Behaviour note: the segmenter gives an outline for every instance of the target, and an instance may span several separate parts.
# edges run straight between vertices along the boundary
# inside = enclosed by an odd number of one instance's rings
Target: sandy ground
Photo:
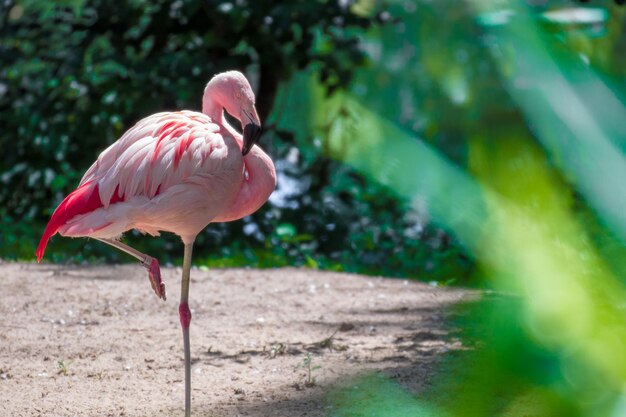
[[[327,416],[333,413],[325,393],[356,376],[368,372],[382,372],[415,393],[431,382],[435,363],[445,352],[464,348],[443,323],[451,305],[473,295],[460,289],[441,289],[409,281],[298,269],[255,270],[234,269],[209,271],[193,269],[191,282],[192,416],[269,416]],[[178,317],[180,268],[163,268],[169,300],[159,301],[150,288],[145,270],[138,265],[104,266],[68,266],[0,262],[0,416],[182,416],[184,391],[182,339]],[[310,385],[304,361],[310,351],[315,383]]]

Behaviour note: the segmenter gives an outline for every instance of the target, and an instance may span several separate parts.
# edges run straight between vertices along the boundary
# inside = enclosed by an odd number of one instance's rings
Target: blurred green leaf
[[[295,236],[296,235],[296,231],[295,227],[291,224],[287,223],[282,223],[284,224],[279,224],[276,229],[276,233],[279,237],[284,238],[291,238]]]

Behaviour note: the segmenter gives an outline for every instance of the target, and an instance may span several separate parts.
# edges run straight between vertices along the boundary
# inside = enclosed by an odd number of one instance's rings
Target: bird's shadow
[[[53,278],[63,278],[75,280],[121,281],[130,280],[138,280],[143,275],[147,276],[145,269],[138,264],[131,263],[129,264],[103,265],[95,265],[87,269],[80,265],[71,264],[61,265],[51,265],[37,268],[36,271],[43,275],[44,279]],[[115,273],[111,273],[111,269],[115,269]]]
[[[382,329],[388,326],[405,329],[402,333],[396,335],[392,343],[396,353],[377,359],[363,357],[363,363],[377,364],[374,369],[363,370],[325,380],[323,385],[308,387],[302,384],[278,387],[264,396],[248,396],[234,390],[230,399],[216,403],[200,396],[194,403],[195,415],[206,417],[231,416],[239,415],[276,417],[299,416],[319,417],[333,415],[333,411],[338,405],[333,402],[334,394],[356,381],[367,379],[373,374],[378,378],[390,380],[403,390],[415,394],[425,390],[437,376],[437,367],[439,363],[455,357],[456,351],[449,347],[462,336],[453,322],[460,313],[455,311],[446,314],[452,318],[441,320],[441,307],[417,307],[419,308],[366,309],[353,313],[364,318],[353,328],[345,323],[309,322],[314,326],[327,326],[330,334],[341,334],[338,346],[351,345],[351,335],[373,326]],[[254,357],[265,356],[270,359],[271,353],[265,348],[246,350],[233,354],[216,351],[208,351],[197,361],[206,361],[218,366],[215,361],[234,361],[238,363],[246,363]],[[301,356],[313,350],[323,364],[323,355],[334,348],[326,339],[315,343],[291,342],[279,355]],[[390,316],[398,317],[398,312],[403,316],[396,321],[389,320]],[[339,333],[331,333],[342,326],[346,330]],[[179,415],[180,410],[171,410],[171,416]],[[388,349],[388,345],[371,348]],[[288,393],[294,389],[297,393]]]

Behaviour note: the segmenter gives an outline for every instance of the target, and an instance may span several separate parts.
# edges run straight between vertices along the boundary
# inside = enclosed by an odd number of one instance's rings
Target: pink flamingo
[[[184,255],[179,313],[183,333],[185,368],[185,416],[190,416],[191,398],[189,326],[191,319],[188,299],[192,249],[195,238],[209,223],[233,221],[253,213],[267,201],[276,184],[275,168],[269,156],[258,147],[254,147],[261,134],[260,122],[254,105],[255,97],[247,79],[240,72],[230,71],[213,76],[204,91],[202,113],[190,111],[157,113],[141,120],[101,154],[85,174],[76,190],[67,196],[55,210],[44,232],[36,252],[38,263],[42,259],[48,240],[56,233],[71,237],[91,237],[117,248],[136,258],[147,268],[151,286],[159,298],[166,299],[165,286],[161,278],[158,260],[118,241],[123,232],[133,229],[156,236],[163,230],[180,235],[184,246]],[[224,109],[242,123],[243,137],[225,121]]]

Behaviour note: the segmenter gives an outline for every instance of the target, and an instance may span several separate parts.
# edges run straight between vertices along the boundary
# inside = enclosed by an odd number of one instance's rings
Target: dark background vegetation
[[[233,68],[247,72],[256,88],[258,112],[265,123],[264,145],[278,162],[295,146],[301,154],[297,164],[276,164],[298,184],[278,205],[273,201],[245,222],[212,225],[197,240],[196,254],[211,258],[210,264],[267,266],[298,265],[450,281],[467,278],[473,269],[444,231],[407,214],[407,205],[390,191],[316,149],[312,134],[297,135],[276,125],[271,118],[305,118],[275,104],[278,88],[299,71],[312,71],[329,95],[349,86],[357,69],[377,66],[361,47],[362,35],[368,30],[396,25],[400,21],[384,7],[374,4],[355,5],[351,2],[271,1],[243,2],[244,6],[225,1],[145,2],[72,1],[68,2],[6,2],[1,10],[0,75],[1,148],[5,150],[0,161],[1,257],[30,259],[47,220],[59,201],[76,186],[85,171],[101,151],[142,117],[165,109],[199,109],[204,85],[213,74]],[[95,242],[54,238],[46,255],[48,260],[97,259],[125,262],[128,258]],[[180,259],[180,246],[173,235],[160,239],[139,238],[130,232],[131,242],[166,262]]]
[[[140,118],[164,109],[199,109],[203,87],[214,73],[233,68],[247,72],[255,87],[259,112],[266,125],[263,143],[277,162],[281,181],[291,180],[289,188],[246,221],[211,226],[197,239],[197,260],[214,265],[240,265],[265,266],[298,265],[451,282],[475,282],[474,263],[448,230],[430,222],[426,207],[416,212],[392,191],[358,172],[319,147],[319,133],[281,127],[280,120],[305,119],[309,115],[295,112],[286,101],[276,102],[277,92],[299,74],[312,74],[329,96],[350,89],[368,108],[422,138],[459,165],[468,166],[467,145],[470,138],[487,130],[515,129],[532,138],[517,107],[507,93],[480,20],[469,3],[402,1],[190,1],[118,2],[73,0],[53,2],[7,0],[0,9],[0,146],[4,151],[0,160],[0,257],[30,259],[51,211],[76,184],[97,155]],[[587,53],[593,64],[614,77],[624,72],[624,54],[615,53],[625,42],[617,27],[590,27],[587,41],[575,25],[566,29],[546,21],[544,27],[564,39],[559,47]],[[126,256],[94,242],[55,237],[46,255],[48,260],[92,260],[127,261]],[[127,239],[144,251],[157,255],[166,263],[180,261],[180,246],[173,235],[160,239],[141,238],[130,232]],[[566,1],[532,2],[532,12],[539,16],[551,7],[572,4]],[[340,119],[356,119],[346,110],[335,115]]]

